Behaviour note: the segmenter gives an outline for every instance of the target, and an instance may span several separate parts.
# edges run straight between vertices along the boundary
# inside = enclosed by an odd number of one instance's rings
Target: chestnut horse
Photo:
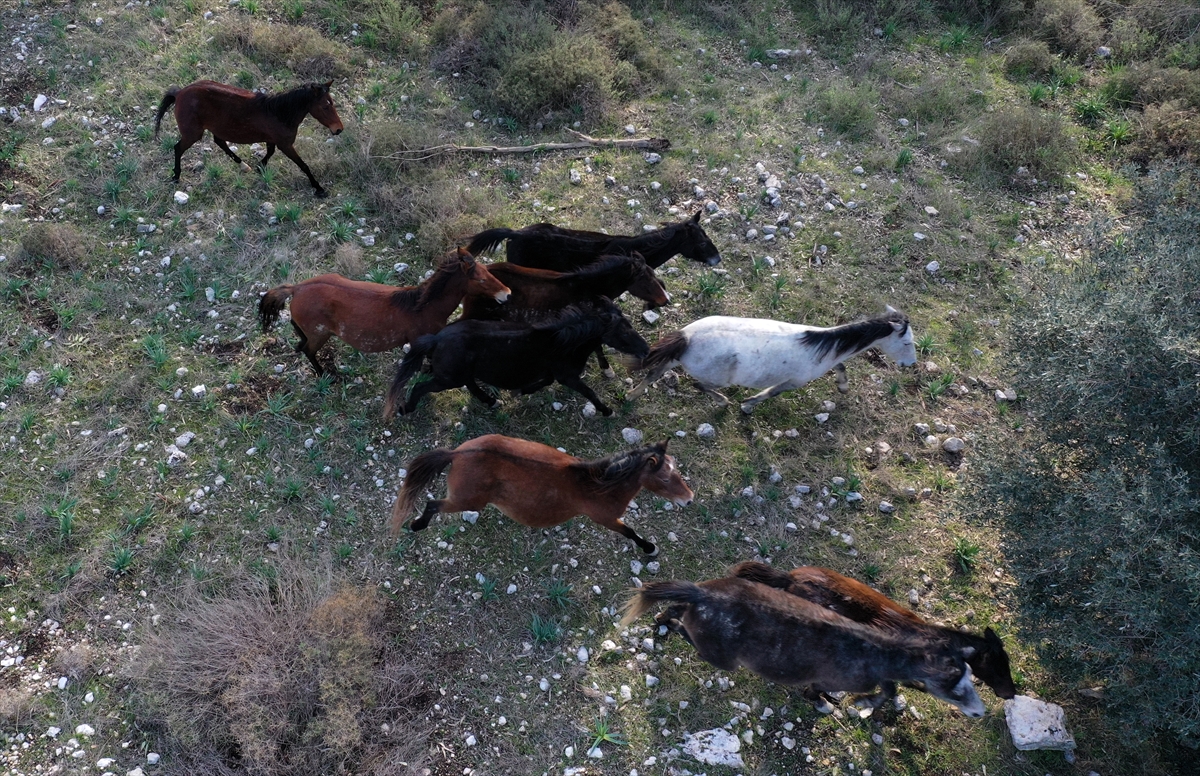
[[[973,647],[976,652],[966,659],[974,673],[1002,699],[1011,699],[1017,693],[1011,673],[1009,658],[1000,637],[988,626],[982,636],[928,623],[916,613],[894,602],[879,592],[858,581],[826,568],[811,566],[800,567],[787,572],[762,563],[747,561],[734,566],[729,575],[780,589],[810,601],[855,621],[878,628],[900,630],[925,628],[961,645]],[[663,614],[664,621],[674,618],[669,611]]]
[[[898,682],[920,682],[930,694],[956,706],[968,716],[981,717],[986,709],[972,683],[968,659],[975,650],[924,627],[881,629],[859,623],[788,592],[737,577],[726,577],[697,584],[685,581],[654,582],[647,585],[628,602],[624,624],[630,623],[656,602],[670,602],[681,615],[677,624],[703,660],[724,671],[744,667],[770,681],[802,687],[803,693],[823,714],[834,711],[821,694],[840,691],[865,693],[882,684],[885,692],[874,695],[875,706],[882,702],[888,687]]]
[[[161,101],[156,118],[154,134],[157,138],[163,116],[172,103],[181,137],[174,147],[175,160],[173,180],[180,181],[182,153],[201,139],[206,128],[212,133],[214,142],[240,166],[242,160],[227,144],[265,142],[267,151],[258,166],[265,166],[277,147],[305,173],[320,199],[328,195],[293,147],[299,126],[309,113],[336,136],[344,130],[330,95],[331,82],[308,84],[277,95],[266,95],[203,79],[182,88],[168,90]]]
[[[350,280],[336,274],[325,274],[294,284],[281,285],[267,291],[259,301],[259,314],[264,334],[277,321],[284,306],[291,299],[291,322],[300,339],[295,349],[306,354],[319,376],[324,372],[316,354],[334,335],[363,352],[380,352],[400,347],[424,335],[438,332],[465,296],[483,295],[502,303],[510,291],[461,247],[457,253],[446,258],[432,277],[415,287],[395,287],[376,283]]]
[[[443,512],[479,511],[490,503],[515,521],[533,528],[552,527],[583,513],[596,523],[630,538],[646,555],[657,555],[658,549],[621,520],[630,501],[644,488],[683,507],[691,504],[694,494],[677,471],[675,458],[667,454],[667,440],[588,462],[535,442],[493,434],[472,439],[455,449],[436,449],[413,458],[392,510],[390,532],[394,537],[432,480],[448,466],[453,465],[447,479],[447,498],[428,501],[419,517],[410,524],[413,531],[425,530],[434,515]]]
[[[491,251],[507,240],[507,261],[513,264],[565,272],[579,268],[593,262],[603,255],[641,253],[650,267],[657,268],[677,254],[709,266],[714,266],[721,261],[720,253],[699,224],[700,210],[691,218],[677,223],[665,224],[657,230],[634,236],[610,235],[598,232],[568,229],[547,223],[534,224],[521,229],[495,228],[476,234],[467,247],[473,255]]]

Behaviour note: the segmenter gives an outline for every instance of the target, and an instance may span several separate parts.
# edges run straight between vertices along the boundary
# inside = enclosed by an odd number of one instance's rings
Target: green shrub
[[[955,123],[978,114],[986,105],[986,98],[973,82],[965,77],[928,74],[914,85],[889,89],[886,96],[889,112],[896,117],[904,117],[917,122],[932,135],[936,134],[939,127]]]
[[[1030,13],[1031,20],[1041,36],[1065,54],[1081,59],[1088,58],[1096,49],[1102,40],[1103,26],[1100,17],[1086,0],[1037,0]]]
[[[978,131],[978,145],[972,146],[959,155],[957,164],[976,167],[980,171],[1007,176],[1015,175],[1020,167],[1025,167],[1034,178],[1054,180],[1060,178],[1078,158],[1078,150],[1074,141],[1067,133],[1061,117],[1056,113],[1043,111],[1033,106],[1017,105],[1003,108],[987,115]]]
[[[1191,748],[1200,744],[1200,621],[1187,614],[1200,606],[1200,351],[1200,319],[1194,314],[1200,288],[1200,188],[1195,167],[1154,173],[1140,186],[1136,200],[1141,226],[1132,233],[1115,232],[1111,223],[1096,224],[1088,242],[1099,247],[1083,260],[1043,270],[1029,285],[1036,291],[1012,323],[1021,340],[1015,368],[1039,434],[1018,452],[995,449],[978,467],[963,504],[970,512],[1003,525],[1008,563],[1020,581],[1022,621],[1051,671],[1066,687],[1101,681],[1108,712],[1126,725],[1130,739],[1146,739],[1164,731]]]
[[[338,773],[393,774],[396,761],[422,760],[424,731],[419,721],[430,699],[421,676],[388,634],[388,620],[374,591],[348,587],[333,591],[325,584],[271,567],[272,573],[241,580],[227,596],[213,600],[196,593],[183,595],[171,624],[149,637],[135,668],[136,681],[152,714],[164,724],[176,750],[178,772],[231,773],[226,763],[238,761],[240,773],[279,775]],[[384,723],[396,729],[392,735],[379,734]]]
[[[1004,66],[1006,74],[1013,79],[1022,80],[1033,78],[1042,78],[1048,75],[1055,69],[1059,62],[1059,58],[1052,52],[1046,42],[1025,40],[1013,44],[1004,54]]]
[[[1161,68],[1143,63],[1136,63],[1126,67],[1115,69],[1104,86],[1104,91],[1114,103],[1139,107],[1176,100],[1180,100],[1193,107],[1200,107],[1200,73],[1179,68]]]
[[[835,132],[854,140],[866,138],[875,130],[877,123],[876,106],[880,96],[868,85],[851,86],[847,82],[835,83],[820,95],[820,106],[830,126]]]
[[[587,112],[602,112],[613,96],[613,67],[603,46],[597,40],[587,37],[572,39],[558,36],[546,48],[525,53],[515,58],[504,68],[496,89],[495,98],[503,110],[519,118],[532,119],[548,110],[560,110],[579,105]]]
[[[351,71],[349,50],[337,42],[326,39],[317,31],[309,27],[294,25],[274,25],[252,20],[244,16],[229,19],[215,28],[214,43],[223,48],[235,48],[268,70],[287,67],[303,79],[319,80],[348,75]]]

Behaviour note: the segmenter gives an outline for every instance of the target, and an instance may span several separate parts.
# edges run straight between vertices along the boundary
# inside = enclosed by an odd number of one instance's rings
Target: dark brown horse
[[[265,166],[277,147],[305,173],[320,199],[328,195],[293,147],[299,126],[309,113],[335,135],[343,131],[343,126],[329,93],[332,81],[322,84],[308,84],[280,94],[266,95],[203,79],[182,88],[168,90],[161,101],[156,118],[155,133],[157,137],[163,115],[172,104],[181,137],[174,147],[175,161],[173,179],[180,181],[182,153],[201,139],[206,128],[211,132],[215,143],[238,164],[243,164],[242,160],[227,144],[265,142],[268,150],[258,165]]]
[[[921,682],[927,692],[960,708],[967,716],[980,717],[986,710],[972,683],[970,668],[966,661],[974,650],[920,627],[885,629],[864,625],[788,592],[736,577],[725,577],[696,584],[684,581],[655,582],[647,585],[629,601],[624,622],[629,623],[658,601],[676,604],[681,614],[677,625],[704,660],[724,671],[742,666],[768,680],[805,688],[803,692],[824,714],[833,711],[821,694],[840,691],[866,693],[883,684],[885,691],[874,696],[876,706],[896,682]]]
[[[699,224],[700,214],[698,210],[693,217],[677,223],[667,224],[652,232],[633,236],[615,236],[596,232],[569,229],[546,223],[535,224],[518,230],[503,228],[490,229],[475,235],[467,246],[473,255],[494,250],[502,242],[507,240],[507,261],[513,264],[565,272],[577,269],[605,255],[641,253],[650,267],[657,268],[677,254],[709,266],[714,266],[720,262],[720,253]]]
[[[924,628],[962,646],[971,646],[976,652],[966,659],[974,673],[1002,699],[1012,699],[1017,692],[1011,673],[1009,658],[1001,640],[991,627],[987,627],[982,636],[928,623],[916,613],[900,605],[864,584],[826,568],[811,566],[800,567],[787,572],[761,563],[749,561],[733,566],[729,575],[780,589],[810,601],[855,621],[878,628],[906,631],[915,628]],[[663,620],[673,618],[668,610]]]
[[[259,314],[264,334],[274,325],[287,302],[291,298],[291,322],[300,339],[295,349],[306,355],[319,375],[324,372],[316,353],[335,335],[362,352],[380,352],[393,349],[443,328],[449,316],[465,297],[482,295],[503,303],[510,291],[461,247],[455,255],[446,258],[432,277],[415,287],[397,287],[348,279],[336,274],[321,275],[298,283],[278,286],[267,291],[259,301]]]
[[[390,420],[396,412],[411,414],[426,394],[464,386],[475,397],[491,408],[498,400],[483,389],[478,382],[524,394],[532,393],[556,381],[583,395],[605,416],[613,413],[581,378],[589,355],[603,343],[627,355],[645,355],[649,347],[615,304],[604,298],[568,308],[555,317],[535,323],[495,321],[459,320],[434,334],[418,338],[400,364],[384,403],[384,420]],[[406,402],[403,395],[409,381],[429,358],[431,378],[414,386]]]
[[[417,456],[407,467],[408,472],[391,513],[390,530],[394,536],[435,477],[448,466],[453,465],[447,479],[447,498],[427,501],[420,517],[411,523],[412,531],[424,530],[433,516],[442,512],[480,511],[489,503],[520,524],[536,528],[554,527],[582,513],[598,524],[626,536],[648,555],[657,555],[656,545],[642,538],[621,519],[630,501],[644,488],[683,507],[691,504],[694,494],[677,472],[675,459],[667,453],[667,441],[587,462],[536,442],[492,434],[471,440],[454,449],[437,449]]]

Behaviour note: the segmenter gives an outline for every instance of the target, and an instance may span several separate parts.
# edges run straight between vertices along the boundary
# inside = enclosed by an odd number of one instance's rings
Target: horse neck
[[[832,369],[840,363],[868,350],[876,344],[882,338],[878,338],[861,347],[838,354],[836,348],[832,348],[820,358],[816,365],[822,374]],[[830,327],[829,331],[859,325],[858,323],[849,323],[842,326]]]
[[[416,314],[426,320],[436,322],[444,322],[454,311],[463,300],[466,294],[468,279],[465,274],[456,270],[455,275],[442,290],[439,295],[427,301]],[[432,283],[437,279],[436,274],[425,282]]]
[[[624,291],[628,283],[623,282],[629,274],[627,265],[618,264],[599,273],[584,277],[576,275],[568,275],[564,280],[567,287],[573,292],[586,292],[590,295],[595,295],[613,297],[618,295],[617,289]]]
[[[313,102],[313,99],[300,100],[298,93],[302,90],[309,91],[309,87],[299,87],[298,89],[269,98],[277,101],[272,112],[279,120],[292,127],[298,127],[308,114]],[[286,110],[279,110],[279,106],[286,108]]]
[[[641,254],[648,264],[658,266],[673,257],[679,250],[683,243],[685,230],[676,225],[670,225],[660,230],[651,232],[631,238],[626,238],[621,244],[622,252],[628,253],[635,250]],[[656,240],[662,240],[661,231],[672,230],[670,236],[660,244],[656,244]]]

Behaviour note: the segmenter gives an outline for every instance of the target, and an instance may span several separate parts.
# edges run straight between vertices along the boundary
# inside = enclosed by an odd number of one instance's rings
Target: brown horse
[[[963,646],[973,647],[975,651],[967,660],[975,674],[1001,698],[1010,700],[1017,693],[1011,673],[1009,658],[1000,637],[988,626],[983,636],[931,624],[914,612],[897,604],[879,592],[858,581],[826,568],[811,566],[800,567],[788,572],[757,562],[749,561],[733,566],[729,576],[745,579],[786,591],[855,621],[878,628],[904,631],[914,628],[925,628]],[[668,610],[663,619],[673,619]]]
[[[821,693],[840,691],[866,693],[883,684],[884,692],[873,696],[877,706],[896,682],[921,682],[927,692],[960,708],[966,716],[981,717],[986,709],[972,683],[968,659],[975,650],[922,627],[883,629],[861,624],[798,596],[736,576],[702,582],[670,581],[649,583],[629,601],[623,622],[627,624],[658,602],[671,602],[681,614],[677,627],[696,648],[700,658],[722,670],[734,670],[740,665],[768,680],[804,688],[803,694],[825,714],[833,710]]]
[[[322,84],[308,84],[277,95],[265,95],[204,79],[182,88],[168,90],[161,101],[156,118],[155,133],[157,138],[163,115],[172,104],[181,137],[174,147],[175,161],[173,180],[180,181],[182,153],[201,139],[206,128],[211,132],[215,143],[238,164],[243,164],[242,159],[228,147],[228,142],[241,143],[265,142],[268,150],[258,165],[265,166],[277,147],[305,173],[320,199],[328,195],[293,147],[299,126],[309,113],[336,136],[344,130],[330,95],[332,81]]]
[[[454,464],[448,476],[446,499],[427,501],[421,516],[410,524],[413,531],[422,531],[437,512],[481,511],[487,504],[494,504],[504,514],[528,527],[543,528],[558,525],[580,514],[634,541],[647,555],[656,555],[659,550],[623,522],[622,516],[632,498],[643,488],[684,507],[691,503],[694,495],[677,471],[675,459],[667,453],[667,441],[590,461],[581,460],[540,443],[492,434],[471,440],[453,450],[437,449],[417,456],[408,466],[408,472],[392,511],[390,526],[393,537],[434,478],[449,465]]]
[[[277,321],[287,301],[291,299],[291,322],[300,339],[295,350],[304,352],[320,376],[324,372],[316,354],[334,335],[363,352],[381,352],[400,347],[424,335],[439,332],[464,296],[483,295],[500,302],[508,298],[509,290],[461,247],[457,253],[446,258],[432,277],[415,287],[395,287],[376,283],[350,280],[336,274],[325,274],[298,283],[278,286],[266,292],[259,301],[259,314],[264,334]]]

